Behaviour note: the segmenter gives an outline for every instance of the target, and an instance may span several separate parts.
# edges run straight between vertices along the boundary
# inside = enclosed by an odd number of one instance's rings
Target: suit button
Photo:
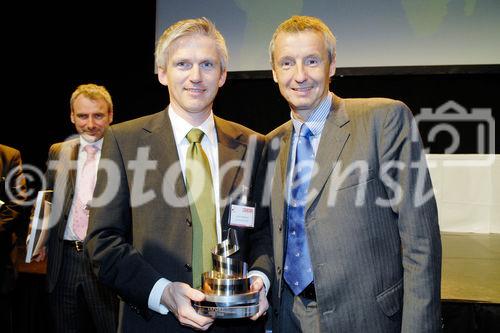
[[[278,317],[279,313],[277,309],[274,309],[273,313],[274,311],[274,316],[277,317]]]
[[[279,224],[278,227],[278,229],[281,233],[282,229],[282,224]]]
[[[281,275],[281,270],[282,272],[281,267],[280,268],[278,265],[277,270],[278,275]]]
[[[192,225],[192,223],[190,219],[188,218],[186,218],[186,222],[189,227],[193,226]]]
[[[185,268],[187,272],[191,272],[192,271],[192,267],[188,264],[185,264],[184,267]]]

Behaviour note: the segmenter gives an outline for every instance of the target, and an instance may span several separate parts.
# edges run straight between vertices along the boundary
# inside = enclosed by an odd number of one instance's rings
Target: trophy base
[[[193,302],[193,307],[198,314],[213,318],[228,319],[243,318],[250,317],[256,314],[259,309],[259,292],[247,292],[249,293],[230,295],[226,295],[206,294],[205,300],[201,302]]]
[[[197,313],[203,316],[220,319],[233,319],[250,317],[258,313],[259,308],[258,304],[249,305],[231,306],[215,306],[210,302],[194,302],[193,307]]]

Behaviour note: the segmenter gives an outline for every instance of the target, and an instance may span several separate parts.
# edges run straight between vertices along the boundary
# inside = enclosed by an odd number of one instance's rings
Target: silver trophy
[[[200,302],[193,302],[193,306],[197,313],[202,315],[214,318],[223,318],[228,319],[249,317],[255,315],[259,309],[259,291],[250,291],[251,280],[247,276],[248,270],[247,263],[228,257],[240,250],[235,230],[229,228],[228,238],[216,246],[212,251],[213,270],[202,274],[202,285],[201,290],[206,296],[204,301]]]

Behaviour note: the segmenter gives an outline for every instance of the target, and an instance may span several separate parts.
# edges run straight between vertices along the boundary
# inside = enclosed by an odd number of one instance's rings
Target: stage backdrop
[[[230,53],[230,70],[235,71],[266,70],[270,69],[267,47],[274,31],[280,22],[293,15],[309,15],[321,18],[332,28],[338,39],[338,67],[407,66],[438,65],[500,64],[500,45],[498,35],[500,31],[500,0],[436,0],[430,1],[408,0],[352,0],[348,1],[334,0],[187,0],[178,1],[157,0],[156,23],[156,33],[157,37],[169,25],[181,19],[205,16],[213,20],[227,40]]]

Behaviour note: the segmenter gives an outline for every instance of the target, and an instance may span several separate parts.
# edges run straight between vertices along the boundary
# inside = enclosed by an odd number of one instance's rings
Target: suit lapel
[[[61,147],[56,157],[59,160],[54,189],[59,197],[57,201],[62,203],[63,207],[52,208],[55,215],[60,217],[60,226],[58,229],[58,235],[61,240],[64,236],[64,234],[67,224],[69,215],[72,205],[75,193],[78,155],[80,146],[79,140],[78,138],[61,143]]]
[[[79,142],[73,146],[71,150],[71,154],[70,158],[71,162],[75,167],[70,167],[69,172],[69,182],[68,193],[74,193],[76,186],[77,165],[79,151],[80,147],[80,146]]]
[[[144,134],[140,145],[149,149],[149,155],[152,161],[157,161],[157,170],[162,175],[162,179],[167,173],[173,176],[166,178],[164,185],[168,187],[165,193],[175,193],[176,197],[184,201],[184,207],[190,207],[186,195],[187,193],[183,178],[176,145],[171,123],[166,109],[160,113],[144,126]]]
[[[220,194],[220,215],[222,220],[224,214],[225,208],[230,204],[229,199],[230,194],[232,194],[237,184],[236,183],[237,176],[242,166],[243,159],[247,149],[247,144],[238,140],[242,133],[233,127],[228,125],[224,120],[218,117],[214,116],[215,126],[217,133],[218,147]],[[220,221],[224,231],[227,226],[227,221]],[[235,160],[239,165],[233,165]]]
[[[324,126],[316,155],[316,164],[318,167],[318,173],[312,179],[309,186],[309,193],[311,197],[309,197],[306,206],[306,212],[308,211],[312,203],[319,193],[336,165],[341,154],[342,150],[350,135],[348,114],[345,109],[345,102],[340,98],[333,94],[333,99],[331,109]]]
[[[280,142],[279,154],[276,163],[271,197],[273,209],[277,212],[273,217],[277,219],[277,221],[284,221],[285,195],[289,157],[290,147],[290,142],[293,126],[290,120],[284,134]]]

